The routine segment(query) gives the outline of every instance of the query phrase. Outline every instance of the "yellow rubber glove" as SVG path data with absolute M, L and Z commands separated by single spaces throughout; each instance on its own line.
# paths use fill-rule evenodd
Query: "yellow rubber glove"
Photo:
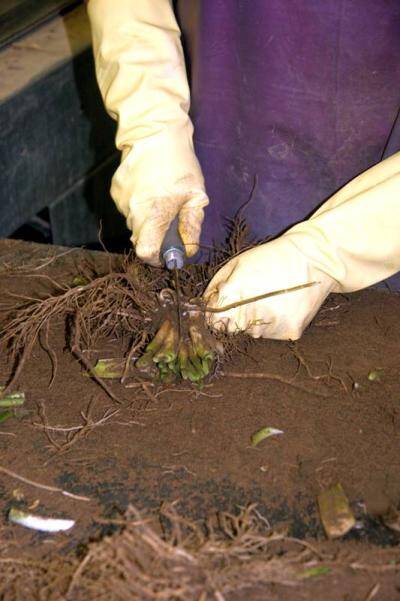
M 209 314 L 210 323 L 215 327 L 226 327 L 231 332 L 245 329 L 251 336 L 294 340 L 299 338 L 318 310 L 320 306 L 330 292 L 349 292 L 361 289 L 389 277 L 400 270 L 400 152 L 354 179 L 325 203 L 309 220 L 299 223 L 277 239 L 249 250 L 228 262 L 216 275 L 208 286 L 205 297 L 210 307 L 219 307 L 270 291 L 291 287 L 312 281 L 319 281 L 317 285 L 297 291 L 248 304 L 223 313 Z
M 119 0 L 115 3 L 108 0 L 89 0 L 88 12 L 91 23 L 97 79 L 108 112 L 118 123 L 116 143 L 122 154 L 121 164 L 113 177 L 111 193 L 120 211 L 125 215 L 138 256 L 154 265 L 159 264 L 160 246 L 170 223 L 179 213 L 179 229 L 188 257 L 196 254 L 203 218 L 203 209 L 208 203 L 201 169 L 194 152 L 192 139 L 193 127 L 188 115 L 190 97 L 179 31 L 170 0 Z

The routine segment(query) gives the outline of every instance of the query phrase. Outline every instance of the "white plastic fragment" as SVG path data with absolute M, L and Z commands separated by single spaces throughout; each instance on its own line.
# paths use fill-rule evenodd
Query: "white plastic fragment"
M 8 516 L 10 521 L 30 529 L 45 532 L 55 533 L 68 530 L 76 524 L 74 520 L 43 517 L 32 514 L 30 514 L 15 508 L 11 508 Z

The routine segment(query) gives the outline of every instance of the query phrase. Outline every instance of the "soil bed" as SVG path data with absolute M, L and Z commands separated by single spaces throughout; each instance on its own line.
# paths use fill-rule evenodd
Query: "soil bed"
M 119 537 L 120 525 L 106 520 L 121 520 L 130 504 L 144 515 L 157 511 L 163 503 L 178 501 L 179 514 L 199 521 L 218 511 L 235 512 L 253 502 L 272 529 L 313 543 L 321 556 L 304 558 L 304 565 L 324 561 L 331 571 L 305 580 L 296 586 L 274 582 L 242 592 L 228 592 L 223 599 L 314 599 L 337 600 L 398 599 L 400 594 L 400 533 L 383 525 L 380 515 L 400 506 L 400 383 L 399 374 L 400 296 L 384 291 L 370 290 L 348 296 L 332 295 L 300 342 L 256 341 L 249 346 L 248 355 L 237 355 L 224 372 L 200 390 L 184 385 L 163 386 L 134 382 L 134 388 L 109 381 L 109 385 L 124 403 L 116 405 L 65 351 L 65 330 L 61 322 L 55 337 L 58 367 L 54 384 L 49 388 L 53 368 L 44 349 L 36 346 L 17 387 L 26 393 L 23 413 L 0 424 L 1 467 L 31 480 L 90 498 L 87 502 L 26 484 L 4 472 L 0 473 L 1 546 L 0 563 L 11 566 L 13 561 L 65 559 L 65 570 L 89 541 L 111 533 Z M 85 252 L 11 241 L 0 241 L 0 303 L 10 302 L 9 293 L 35 297 L 45 291 L 45 283 L 34 274 L 46 274 L 61 282 L 70 283 Z M 316 500 L 319 491 L 340 481 L 358 520 L 357 526 L 341 541 L 328 542 L 321 526 Z M 12 505 L 43 515 L 73 518 L 77 523 L 67 535 L 35 533 L 7 522 L 7 512 Z M 250 436 L 267 425 L 282 430 L 283 434 L 269 438 L 252 448 Z M 0 577 L 0 599 L 29 598 L 22 592 L 3 589 Z M 12 367 L 2 353 L 0 385 L 5 383 Z M 30 598 L 62 599 L 63 590 L 44 593 Z M 99 266 L 106 264 L 108 257 L 102 253 L 89 253 Z M 371 371 L 379 375 L 374 381 L 367 379 Z

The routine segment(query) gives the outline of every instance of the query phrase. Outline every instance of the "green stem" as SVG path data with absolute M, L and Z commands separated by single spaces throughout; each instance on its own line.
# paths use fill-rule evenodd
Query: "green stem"
M 153 360 L 156 363 L 160 362 L 164 362 L 168 363 L 176 360 L 177 346 L 177 334 L 174 328 L 171 326 L 164 339 L 163 342 L 162 348 L 154 355 Z
M 14 415 L 12 411 L 2 411 L 4 412 L 0 412 L 0 423 L 1 423 L 5 421 Z
M 203 337 L 199 329 L 196 325 L 191 325 L 189 328 L 189 332 L 193 347 L 194 353 L 202 359 L 207 359 L 213 356 L 213 352 L 206 348 Z
M 147 345 L 145 352 L 136 362 L 136 367 L 140 370 L 145 370 L 152 366 L 154 356 L 161 347 L 169 333 L 172 328 L 172 324 L 169 320 L 165 320 L 160 327 L 152 341 Z
M 0 407 L 9 408 L 7 407 L 12 407 L 21 406 L 24 404 L 25 400 L 22 396 L 16 396 L 20 394 L 19 393 L 15 393 L 15 395 L 9 395 L 2 399 L 0 399 Z

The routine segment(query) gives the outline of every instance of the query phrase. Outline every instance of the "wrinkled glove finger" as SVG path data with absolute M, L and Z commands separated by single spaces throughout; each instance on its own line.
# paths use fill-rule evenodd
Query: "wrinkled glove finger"
M 199 251 L 199 242 L 201 233 L 201 229 L 204 218 L 204 211 L 202 207 L 188 207 L 185 205 L 179 213 L 179 233 L 184 244 L 187 257 L 192 257 Z
M 231 260 L 225 265 L 215 274 L 205 290 L 203 297 L 207 304 L 207 306 L 214 307 L 220 307 L 231 302 L 227 294 L 228 291 L 226 287 L 235 269 L 236 265 L 234 260 Z
M 218 313 L 206 312 L 206 321 L 208 326 L 219 332 L 230 332 L 232 327 L 231 321 L 229 316 L 229 312 L 225 313 Z M 218 293 L 216 292 L 210 297 L 210 303 L 207 307 L 211 306 L 216 307 L 216 300 L 217 302 Z
M 138 208 L 133 230 L 137 236 L 131 238 L 135 246 L 137 256 L 146 262 L 154 266 L 160 266 L 160 250 L 166 233 L 172 221 L 179 213 L 179 231 L 188 256 L 193 256 L 198 250 L 201 228 L 204 217 L 203 207 L 208 201 L 206 197 L 200 196 L 186 201 L 186 196 L 162 197 L 153 199 L 146 208 L 146 216 L 141 220 L 140 208 Z
M 163 240 L 170 224 L 178 213 L 179 207 L 178 203 L 171 202 L 171 198 L 159 198 L 152 201 L 150 209 L 146 217 L 140 225 L 134 229 L 137 233 L 136 237 L 133 241 L 135 245 L 135 250 L 138 257 L 150 265 L 157 266 L 161 265 L 160 255 L 160 251 Z
M 219 331 L 223 330 L 232 333 L 236 333 L 243 328 L 244 312 L 241 307 L 237 307 L 224 312 L 210 312 L 206 314 L 207 321 L 210 326 Z M 220 308 L 242 299 L 241 294 L 237 291 L 236 286 L 232 286 L 229 281 L 222 281 L 215 286 L 212 290 L 207 289 L 205 297 L 207 301 L 207 308 Z M 223 270 L 228 273 L 232 270 L 232 266 L 227 265 Z

